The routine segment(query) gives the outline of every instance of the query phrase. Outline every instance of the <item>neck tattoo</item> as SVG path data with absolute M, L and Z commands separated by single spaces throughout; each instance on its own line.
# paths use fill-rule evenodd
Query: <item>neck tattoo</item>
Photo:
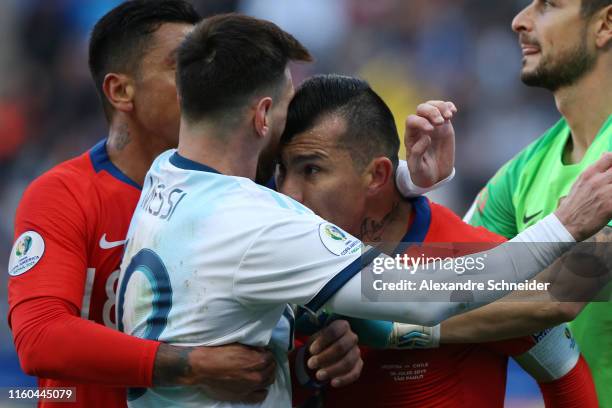
M 361 225 L 361 238 L 363 242 L 381 242 L 383 234 L 386 228 L 394 218 L 394 216 L 400 204 L 396 201 L 390 211 L 379 220 L 374 219 L 369 217 L 365 217 Z
M 129 129 L 127 125 L 125 125 L 120 127 L 114 135 L 111 140 L 112 145 L 116 150 L 120 151 L 124 149 L 131 141 Z

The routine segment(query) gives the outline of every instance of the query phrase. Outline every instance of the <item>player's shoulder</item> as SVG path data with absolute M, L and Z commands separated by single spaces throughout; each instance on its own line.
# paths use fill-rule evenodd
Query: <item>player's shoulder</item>
M 63 197 L 67 194 L 79 194 L 90 184 L 85 180 L 91 176 L 92 172 L 92 167 L 87 152 L 63 162 L 55 166 L 33 180 L 24 192 L 24 198 L 31 196 L 35 196 L 36 200 L 53 200 L 58 197 Z
M 87 209 L 92 207 L 87 205 L 89 183 L 84 181 L 88 171 L 86 153 L 59 164 L 52 168 L 35 179 L 24 191 L 15 213 L 15 231 L 16 235 L 28 230 L 36 230 L 40 231 L 51 230 L 61 233 L 67 233 L 65 229 L 66 223 L 70 224 L 81 225 L 87 217 Z
M 557 123 L 547 130 L 538 138 L 524 148 L 502 167 L 493 180 L 502 174 L 507 174 L 512 173 L 519 177 L 524 169 L 528 168 L 528 164 L 535 160 L 543 159 L 550 150 L 550 148 L 553 144 L 559 142 L 560 138 L 564 138 L 569 131 L 569 127 L 565 119 L 561 118 Z
M 19 209 L 27 209 L 27 212 L 37 213 L 52 209 L 69 212 L 71 209 L 83 213 L 90 213 L 100 206 L 100 201 L 107 200 L 125 202 L 137 201 L 137 196 L 140 192 L 140 188 L 112 164 L 106 150 L 106 141 L 102 140 L 90 149 L 75 157 L 65 161 L 53 167 L 32 181 L 25 190 L 20 202 Z
M 269 188 L 246 179 L 239 179 L 239 186 L 242 193 L 249 198 L 261 208 L 266 208 L 274 211 L 280 214 L 284 214 L 288 216 L 295 215 L 293 216 L 307 215 L 309 216 L 314 214 L 310 209 L 290 197 Z
M 236 178 L 234 182 L 236 187 L 227 193 L 223 210 L 225 216 L 237 220 L 242 224 L 248 224 L 253 237 L 257 236 L 260 241 L 266 237 L 275 241 L 281 237 L 299 235 L 307 231 L 313 231 L 320 227 L 324 220 L 300 203 L 287 196 L 244 178 Z M 235 222 L 233 219 L 227 222 Z
M 477 198 L 477 208 L 479 213 L 483 213 L 488 201 L 495 202 L 500 205 L 510 208 L 513 204 L 514 195 L 522 179 L 537 170 L 550 152 L 553 145 L 562 141 L 561 138 L 567 135 L 569 128 L 566 121 L 562 118 L 542 135 L 523 149 L 499 169 L 480 192 Z
M 434 202 L 430 201 L 431 215 L 431 224 L 428 239 L 440 242 L 464 242 L 468 243 L 483 242 L 494 243 L 503 242 L 507 239 L 482 227 L 473 226 L 463 221 L 460 217 L 447 207 Z

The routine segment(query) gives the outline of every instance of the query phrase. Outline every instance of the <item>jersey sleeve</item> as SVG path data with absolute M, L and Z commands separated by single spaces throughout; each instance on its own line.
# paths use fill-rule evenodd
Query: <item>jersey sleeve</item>
M 580 355 L 579 349 L 566 324 L 561 324 L 533 335 L 534 345 L 523 353 L 513 356 L 519 365 L 539 382 L 548 382 L 556 380 L 567 374 L 576 364 Z
M 78 203 L 82 198 L 75 195 L 58 175 L 47 174 L 33 182 L 24 194 L 17 210 L 15 222 L 15 241 L 10 255 L 8 293 L 10 312 L 17 305 L 26 300 L 43 296 L 57 297 L 66 300 L 80 308 L 84 289 L 87 257 L 87 236 L 85 216 Z
M 501 168 L 498 172 L 486 185 L 479 193 L 473 205 L 473 211 L 466 217 L 466 221 L 475 226 L 481 226 L 495 233 L 502 235 L 507 238 L 511 238 L 518 234 L 518 231 L 515 219 L 515 210 L 513 202 L 513 193 L 516 176 L 516 163 L 512 161 Z
M 313 215 L 303 215 L 280 220 L 264 228 L 253 241 L 239 265 L 234 277 L 234 294 L 241 303 L 248 307 L 268 306 L 272 304 L 293 303 L 304 306 L 314 313 L 324 304 L 347 282 L 361 270 L 362 266 L 360 261 L 362 246 L 360 241 L 338 227 Z
M 580 356 L 576 364 L 572 370 L 565 375 L 558 379 L 550 382 L 538 382 L 545 404 L 545 408 L 595 408 L 599 407 L 598 397 L 590 369 L 584 357 Z
M 546 408 L 598 407 L 597 398 L 594 384 L 589 367 L 579 352 L 565 324 L 530 336 L 485 344 L 484 346 L 505 355 L 511 356 L 517 360 L 525 371 L 537 381 L 543 396 Z
M 75 382 L 82 384 L 101 384 L 115 386 L 148 387 L 152 385 L 153 370 L 156 353 L 160 343 L 129 336 L 107 327 L 79 317 L 77 308 L 72 304 L 54 297 L 40 297 L 20 304 L 14 308 L 12 322 L 13 335 L 21 366 L 25 373 L 43 378 L 51 378 L 55 380 Z

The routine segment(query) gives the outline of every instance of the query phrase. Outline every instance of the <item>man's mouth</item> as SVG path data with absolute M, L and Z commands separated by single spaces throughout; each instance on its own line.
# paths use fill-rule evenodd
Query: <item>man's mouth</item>
M 536 54 L 541 51 L 538 41 L 535 40 L 524 35 L 520 35 L 518 40 L 522 51 L 523 56 L 527 56 Z
M 539 46 L 533 44 L 521 43 L 521 47 L 523 56 L 533 55 L 538 53 L 541 51 L 540 50 Z

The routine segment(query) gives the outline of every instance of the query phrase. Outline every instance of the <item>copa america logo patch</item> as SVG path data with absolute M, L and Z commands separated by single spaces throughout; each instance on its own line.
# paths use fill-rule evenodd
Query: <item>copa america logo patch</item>
M 346 234 L 337 227 L 333 225 L 329 224 L 328 224 L 324 226 L 324 230 L 327 236 L 337 241 L 341 241 L 346 239 Z
M 44 241 L 40 234 L 34 231 L 27 231 L 20 235 L 15 242 L 10 255 L 8 270 L 9 275 L 14 276 L 20 275 L 26 272 L 36 265 L 42 257 L 44 253 L 45 247 Z
M 329 251 L 338 256 L 354 253 L 360 250 L 359 240 L 354 238 L 333 224 L 327 223 L 323 223 L 319 225 L 319 232 L 320 238 L 323 244 Z

